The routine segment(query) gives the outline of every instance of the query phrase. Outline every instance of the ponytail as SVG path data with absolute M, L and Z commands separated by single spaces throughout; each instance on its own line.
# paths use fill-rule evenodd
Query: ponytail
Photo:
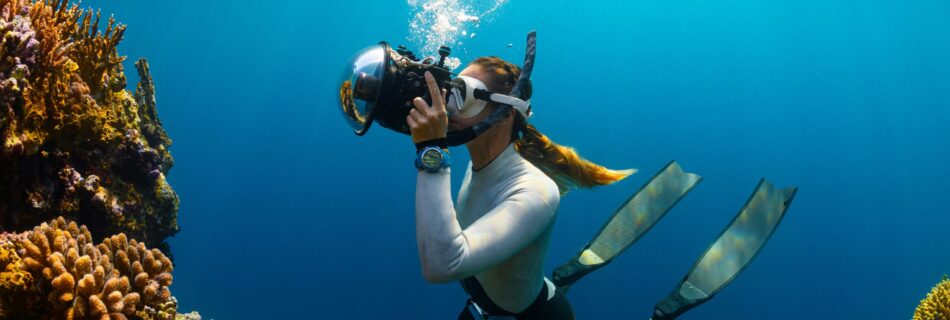
M 613 183 L 621 180 L 636 172 L 632 169 L 622 170 L 612 170 L 594 163 L 581 157 L 573 148 L 560 145 L 554 142 L 531 125 L 526 123 L 519 126 L 523 136 L 515 142 L 515 147 L 521 156 L 530 162 L 551 178 L 557 185 L 562 195 L 573 189 L 582 188 L 590 188 Z
M 543 172 L 557 184 L 562 195 L 573 189 L 582 188 L 590 188 L 613 183 L 623 179 L 634 173 L 636 170 L 612 170 L 596 164 L 581 157 L 573 148 L 560 145 L 556 143 L 529 124 L 518 113 L 512 133 L 512 139 L 519 154 Z M 480 57 L 471 64 L 478 65 L 494 76 L 496 81 L 487 85 L 496 92 L 510 92 L 516 80 L 520 74 L 520 68 L 497 57 Z M 530 98 L 532 88 L 529 82 L 525 89 L 525 99 Z

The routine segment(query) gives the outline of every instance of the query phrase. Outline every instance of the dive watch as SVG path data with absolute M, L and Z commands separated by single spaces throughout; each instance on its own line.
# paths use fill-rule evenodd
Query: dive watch
M 424 170 L 431 173 L 434 173 L 450 166 L 450 156 L 447 149 L 436 146 L 430 146 L 422 149 L 417 155 L 415 162 L 416 168 L 421 171 Z

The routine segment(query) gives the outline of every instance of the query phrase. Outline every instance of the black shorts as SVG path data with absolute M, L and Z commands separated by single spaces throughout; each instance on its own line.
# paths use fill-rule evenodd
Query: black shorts
M 526 309 L 522 312 L 517 314 L 505 311 L 489 300 L 480 284 L 474 277 L 462 281 L 466 291 L 473 297 L 467 303 L 458 318 L 460 320 L 480 320 L 470 308 L 473 300 L 477 303 L 479 307 L 489 315 L 488 320 L 493 316 L 504 316 L 513 317 L 518 320 L 571 320 L 575 319 L 572 308 L 563 291 L 557 289 L 551 299 L 547 299 L 547 295 L 548 289 L 546 284 L 542 287 L 541 291 L 535 301 Z

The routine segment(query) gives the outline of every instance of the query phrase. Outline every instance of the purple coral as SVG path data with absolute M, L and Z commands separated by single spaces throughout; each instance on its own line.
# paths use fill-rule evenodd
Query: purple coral
M 16 100 L 21 90 L 21 85 L 30 74 L 31 67 L 35 64 L 38 44 L 30 20 L 20 15 L 15 15 L 12 21 L 8 21 L 4 18 L 0 18 L 0 34 L 4 35 L 0 41 L 0 88 L 0 130 L 3 130 L 13 113 L 12 105 Z M 10 145 L 11 149 L 16 149 L 18 145 Z M 0 137 L 4 141 L 8 141 L 8 137 Z M 15 139 L 10 141 L 15 143 Z
M 0 48 L 3 58 L 0 62 L 0 78 L 6 80 L 12 78 L 19 79 L 23 79 L 28 76 L 30 70 L 36 61 L 37 47 L 39 42 L 35 37 L 36 35 L 32 27 L 30 20 L 24 16 L 16 15 L 11 22 L 4 19 L 0 19 L 0 33 L 4 34 L 0 43 Z

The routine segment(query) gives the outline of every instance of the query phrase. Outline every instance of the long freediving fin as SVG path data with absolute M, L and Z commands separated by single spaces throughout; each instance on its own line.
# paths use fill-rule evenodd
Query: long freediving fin
M 674 206 L 702 180 L 701 176 L 686 172 L 675 161 L 671 161 L 623 204 L 594 237 L 578 254 L 563 265 L 554 270 L 552 280 L 559 290 L 567 290 L 582 277 L 606 265 L 623 252 L 647 232 Z
M 731 223 L 704 253 L 677 287 L 665 298 L 656 305 L 652 320 L 663 320 L 674 319 L 689 310 L 709 300 L 745 269 L 765 245 L 780 223 L 797 192 L 797 187 L 778 189 L 763 178 L 752 195 Z

